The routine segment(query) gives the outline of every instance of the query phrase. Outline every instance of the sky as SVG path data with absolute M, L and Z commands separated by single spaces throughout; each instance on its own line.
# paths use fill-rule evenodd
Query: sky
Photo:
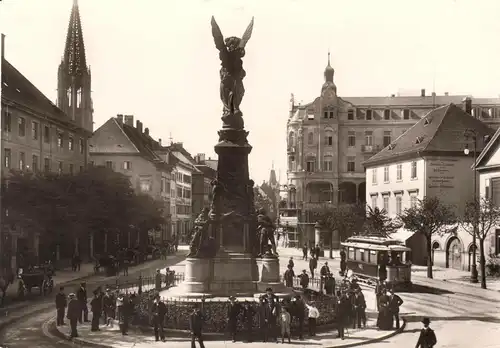
M 438 93 L 469 94 L 478 97 L 492 97 L 500 95 L 500 20 L 500 1 L 494 0 L 231 0 L 79 0 L 87 59 L 87 63 L 91 66 L 95 129 L 117 114 L 132 114 L 150 129 L 152 136 L 168 144 L 170 137 L 193 154 L 203 153 L 214 158 L 222 106 L 219 95 L 219 59 L 211 34 L 210 19 L 213 14 L 225 36 L 242 36 L 253 15 L 255 19 L 253 34 L 247 45 L 244 65 L 247 75 L 244 81 L 246 93 L 241 106 L 253 151 L 249 156 L 251 177 L 258 183 L 268 179 L 273 164 L 283 184 L 286 180 L 286 127 L 291 92 L 295 95 L 296 102 L 308 103 L 320 94 L 329 49 L 339 96 L 388 96 L 401 90 L 420 92 L 421 88 Z M 2 0 L 0 4 L 0 31 L 6 34 L 5 57 L 47 96 L 56 102 L 57 70 L 63 51 L 73 0 Z

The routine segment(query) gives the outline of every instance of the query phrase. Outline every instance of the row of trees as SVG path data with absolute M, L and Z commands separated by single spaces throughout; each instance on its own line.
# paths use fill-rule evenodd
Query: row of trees
M 486 265 L 485 242 L 494 227 L 500 225 L 500 208 L 490 200 L 485 198 L 467 203 L 463 215 L 459 218 L 455 216 L 451 207 L 444 204 L 436 197 L 426 197 L 414 206 L 404 210 L 396 219 L 389 218 L 386 211 L 382 209 L 355 205 L 341 205 L 321 211 L 316 214 L 316 220 L 331 231 L 329 243 L 332 247 L 333 232 L 338 232 L 340 239 L 344 240 L 353 234 L 366 234 L 387 237 L 402 227 L 410 231 L 421 234 L 425 237 L 427 253 L 427 277 L 433 278 L 432 266 L 433 262 L 431 258 L 432 252 L 432 241 L 434 236 L 443 234 L 449 231 L 446 227 L 453 225 L 459 225 L 472 236 L 476 236 L 476 247 L 479 247 L 481 282 L 481 287 L 486 289 Z M 330 257 L 332 248 L 330 247 Z
M 117 240 L 116 235 L 123 235 L 131 230 L 144 236 L 141 240 L 147 240 L 147 232 L 165 223 L 163 204 L 144 194 L 137 194 L 132 187 L 129 178 L 124 175 L 103 167 L 92 167 L 76 175 L 61 175 L 26 172 L 13 172 L 2 183 L 2 195 L 1 200 L 4 217 L 1 224 L 15 228 L 20 227 L 29 238 L 38 233 L 44 245 L 59 245 L 64 248 L 78 245 L 78 240 L 88 240 L 90 232 L 106 232 L 111 240 Z

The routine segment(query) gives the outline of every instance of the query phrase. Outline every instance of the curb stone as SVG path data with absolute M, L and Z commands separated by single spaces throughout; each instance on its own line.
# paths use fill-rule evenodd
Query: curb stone
M 53 335 L 54 337 L 59 338 L 76 343 L 96 348 L 111 348 L 112 346 L 102 344 L 98 343 L 78 337 L 76 338 L 70 339 L 63 333 L 59 329 L 55 324 L 55 316 L 43 324 L 47 326 L 49 334 Z M 400 329 L 389 332 L 388 333 L 378 337 L 364 341 L 356 343 L 349 343 L 323 347 L 326 348 L 347 348 L 361 346 L 380 342 L 395 336 L 401 333 L 405 330 L 407 322 L 405 318 L 402 318 L 403 322 Z

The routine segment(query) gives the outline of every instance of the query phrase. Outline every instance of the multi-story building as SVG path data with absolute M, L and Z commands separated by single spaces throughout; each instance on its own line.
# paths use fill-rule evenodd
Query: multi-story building
M 11 169 L 65 173 L 73 173 L 84 169 L 88 160 L 88 139 L 92 135 L 93 113 L 91 96 L 90 73 L 86 64 L 85 52 L 78 5 L 75 4 L 72 9 L 63 58 L 58 70 L 59 97 L 56 106 L 4 57 L 4 36 L 2 36 L 2 81 L 1 108 L 2 132 L 1 141 L 2 175 L 8 175 Z M 2 256 L 2 267 L 16 268 L 20 254 L 25 258 L 38 258 L 40 244 L 49 249 L 37 236 L 34 240 L 27 240 L 25 233 L 17 228 L 2 226 L 3 238 L 0 238 L 0 252 Z M 66 98 L 61 98 L 62 87 Z
M 176 166 L 177 159 L 166 148 L 161 145 L 161 139 L 157 141 L 150 136 L 148 127 L 143 129 L 142 121 L 137 120 L 134 128 L 134 116 L 118 114 L 116 118 L 111 118 L 96 130 L 90 141 L 90 157 L 92 165 L 103 166 L 112 169 L 129 177 L 133 187 L 138 192 L 148 194 L 156 200 L 164 202 L 165 217 L 168 222 L 159 230 L 154 232 L 153 239 L 156 243 L 170 239 L 172 234 L 170 219 L 176 207 L 170 203 L 176 199 L 171 197 L 171 188 L 176 188 L 173 184 L 173 170 Z M 104 251 L 94 249 L 100 245 L 106 245 L 98 242 L 101 235 L 94 238 L 95 244 L 93 251 L 97 253 Z
M 434 108 L 452 103 L 463 107 L 465 95 L 427 95 L 424 89 L 418 96 L 406 96 L 392 95 L 388 97 L 339 97 L 334 80 L 334 71 L 329 61 L 324 73 L 325 80 L 319 96 L 312 102 L 296 106 L 292 97 L 287 125 L 287 154 L 288 158 L 287 183 L 289 189 L 288 208 L 294 210 L 300 218 L 299 224 L 305 232 L 305 239 L 314 239 L 313 227 L 315 222 L 309 212 L 332 204 L 364 202 L 366 194 L 365 172 L 362 163 L 390 144 Z M 471 98 L 473 116 L 491 125 L 500 125 L 500 98 Z
M 176 159 L 175 165 L 172 172 L 172 189 L 171 196 L 173 201 L 175 198 L 175 211 L 172 212 L 172 230 L 181 240 L 186 241 L 192 229 L 194 216 L 192 210 L 193 175 L 201 173 L 196 167 L 196 163 L 188 151 L 184 148 L 182 143 L 179 142 L 170 144 L 167 148 Z
M 205 154 L 197 154 L 194 159 L 196 164 L 195 166 L 199 172 L 193 173 L 192 194 L 192 207 L 193 215 L 197 215 L 201 212 L 204 207 L 209 207 L 211 203 L 212 199 L 212 190 L 211 183 L 216 177 L 217 173 L 215 169 L 206 164 L 205 159 Z
M 435 109 L 427 114 L 405 133 L 378 153 L 365 162 L 367 183 L 366 200 L 371 208 L 384 209 L 390 218 L 395 218 L 406 209 L 414 206 L 425 197 L 438 197 L 441 203 L 451 208 L 458 220 L 463 215 L 467 203 L 473 201 L 476 190 L 473 185 L 475 172 L 472 168 L 476 157 L 472 154 L 465 154 L 464 149 L 473 147 L 472 134 L 477 138 L 476 145 L 477 155 L 486 145 L 483 139 L 490 137 L 494 134 L 494 130 L 478 119 L 473 117 L 456 105 L 450 104 Z M 450 230 L 433 236 L 433 260 L 435 265 L 461 269 L 470 268 L 471 260 L 466 257 L 471 250 L 472 236 L 461 227 L 453 226 Z M 400 231 L 393 238 L 403 239 L 412 250 L 412 261 L 416 264 L 427 264 L 427 255 L 424 236 L 406 231 Z

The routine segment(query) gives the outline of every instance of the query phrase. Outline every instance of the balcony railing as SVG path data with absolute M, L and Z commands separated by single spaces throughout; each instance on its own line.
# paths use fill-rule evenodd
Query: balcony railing
M 362 147 L 361 149 L 363 153 L 378 153 L 381 149 L 380 145 L 362 145 Z

